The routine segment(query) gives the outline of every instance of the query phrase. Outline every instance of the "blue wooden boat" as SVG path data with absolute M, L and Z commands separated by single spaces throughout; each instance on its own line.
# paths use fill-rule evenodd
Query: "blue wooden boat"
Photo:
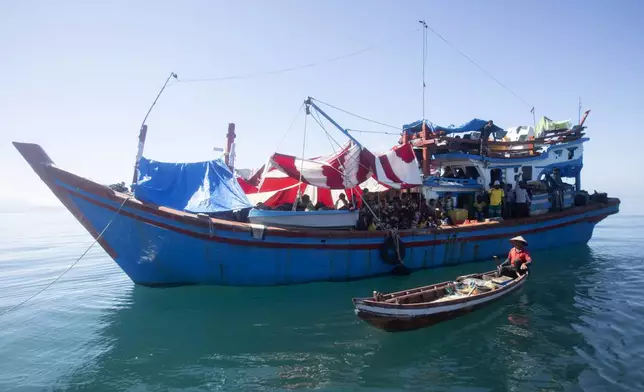
M 409 168 L 421 167 L 425 183 L 417 183 L 427 200 L 448 194 L 459 204 L 486 190 L 499 179 L 512 186 L 531 180 L 555 190 L 535 194 L 532 215 L 527 217 L 424 229 L 369 231 L 330 230 L 319 224 L 303 227 L 301 222 L 283 227 L 240 221 L 227 216 L 205 213 L 252 206 L 224 162 L 215 161 L 196 164 L 203 178 L 162 178 L 154 184 L 152 176 L 168 167 L 184 175 L 190 171 L 178 164 L 163 164 L 141 158 L 147 127 L 142 125 L 136 168 L 134 195 L 89 180 L 57 167 L 40 145 L 14 142 L 15 146 L 42 180 L 136 285 L 156 286 L 200 284 L 241 286 L 284 285 L 320 281 L 344 281 L 400 272 L 401 263 L 409 271 L 488 259 L 506 251 L 508 238 L 521 234 L 529 241 L 533 250 L 585 243 L 591 238 L 596 224 L 619 210 L 620 199 L 604 197 L 586 200 L 580 187 L 584 134 L 586 113 L 582 121 L 570 129 L 538 130 L 538 138 L 521 142 L 490 141 L 486 144 L 453 134 L 475 131 L 482 121 L 476 119 L 458 128 L 428 127 L 426 120 L 403 128 L 402 146 L 409 151 L 396 150 L 378 158 L 365 155 L 373 165 L 368 174 L 381 181 L 404 178 L 406 184 L 410 184 Z M 319 161 L 308 161 L 317 180 L 341 174 L 340 187 L 349 184 L 350 175 L 328 167 L 315 173 Z M 326 118 L 356 144 L 344 151 L 362 157 L 359 143 L 309 99 L 304 103 Z M 279 222 L 298 220 L 302 214 L 255 211 L 254 216 Z M 451 165 L 469 178 L 445 178 L 445 165 Z M 319 217 L 352 217 L 347 211 L 315 214 Z M 293 157 L 282 156 L 281 166 L 290 162 L 292 171 L 306 166 L 293 165 Z M 191 181 L 194 192 L 187 194 L 180 189 Z M 574 185 L 564 184 L 559 176 L 574 179 Z M 397 175 L 401 168 L 406 168 L 407 175 Z
M 283 285 L 319 281 L 341 281 L 389 274 L 396 266 L 381 259 L 381 249 L 386 242 L 387 232 L 367 232 L 263 227 L 221 219 L 147 203 L 59 168 L 38 144 L 13 143 L 18 150 L 44 182 L 93 237 L 97 238 L 111 220 L 111 225 L 97 241 L 104 250 L 136 284 L 151 286 L 202 284 L 246 286 L 263 285 Z M 507 238 L 520 234 L 530 242 L 532 251 L 572 244 L 586 243 L 591 237 L 596 224 L 619 209 L 619 199 L 609 198 L 603 202 L 591 202 L 586 205 L 540 215 L 498 222 L 494 221 L 464 226 L 403 231 L 399 233 L 401 246 L 404 251 L 403 264 L 411 270 L 415 270 L 488 259 L 507 250 Z

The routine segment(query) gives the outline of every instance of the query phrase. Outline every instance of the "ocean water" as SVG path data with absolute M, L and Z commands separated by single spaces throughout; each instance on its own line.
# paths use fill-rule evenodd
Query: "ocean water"
M 97 245 L 68 274 L 30 302 L 0 316 L 0 391 L 264 391 L 310 389 L 326 391 L 644 391 L 644 215 L 624 199 L 621 213 L 600 223 L 590 244 L 535 253 L 532 278 L 519 292 L 472 314 L 419 331 L 391 334 L 373 328 L 355 318 L 350 298 L 370 295 L 372 290 L 389 291 L 440 281 L 491 267 L 481 263 L 424 271 L 405 277 L 386 277 L 346 283 L 319 283 L 296 286 L 260 288 L 202 287 L 155 289 L 135 286 Z M 93 240 L 66 210 L 55 208 L 0 214 L 0 313 L 30 296 L 63 272 Z

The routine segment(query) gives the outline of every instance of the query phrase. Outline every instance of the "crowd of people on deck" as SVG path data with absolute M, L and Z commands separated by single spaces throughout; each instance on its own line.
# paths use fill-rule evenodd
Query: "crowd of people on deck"
M 379 194 L 363 189 L 361 196 L 353 194 L 350 198 L 342 192 L 331 208 L 319 202 L 314 205 L 311 200 L 309 195 L 305 194 L 298 198 L 293 205 L 288 203 L 273 209 L 280 210 L 312 211 L 321 210 L 359 210 L 359 218 L 356 226 L 356 230 L 380 230 L 395 229 L 402 230 L 427 228 L 453 224 L 450 212 L 455 209 L 455 199 L 452 193 L 447 192 L 436 199 L 427 200 L 422 193 Z M 532 193 L 524 181 L 519 182 L 515 188 L 510 184 L 503 184 L 499 181 L 495 181 L 491 189 L 486 193 L 477 195 L 472 205 L 463 205 L 464 209 L 468 210 L 468 217 L 481 222 L 489 218 L 495 219 L 499 218 L 508 219 L 525 217 L 529 216 Z M 263 207 L 260 202 L 259 208 Z
M 404 230 L 418 228 L 438 227 L 444 224 L 451 224 L 449 214 L 454 208 L 454 198 L 447 192 L 442 198 L 426 200 L 425 196 L 419 193 L 402 193 L 398 195 L 387 194 L 384 198 L 363 188 L 359 203 L 358 197 L 352 195 L 350 202 L 344 193 L 340 194 L 334 206 L 338 210 L 359 210 L 359 218 L 356 226 L 356 230 L 384 230 L 391 229 Z M 320 203 L 313 205 L 309 196 L 305 194 L 295 202 L 295 211 L 309 211 L 330 209 Z
M 359 218 L 355 229 L 362 230 L 404 229 L 435 227 L 441 225 L 454 206 L 452 197 L 439 198 L 438 200 L 432 199 L 428 202 L 423 195 L 418 193 L 412 194 L 388 195 L 383 198 L 365 188 L 360 196 L 352 195 L 350 199 L 342 192 L 335 203 L 333 208 L 329 208 L 321 203 L 313 204 L 309 195 L 305 194 L 298 198 L 294 204 L 296 211 L 310 211 L 334 209 L 339 210 L 359 210 Z M 285 205 L 274 209 L 292 210 L 292 206 Z
M 527 185 L 525 181 L 520 181 L 515 188 L 510 184 L 503 184 L 499 181 L 495 181 L 492 188 L 488 192 L 488 197 L 486 198 L 482 195 L 478 195 L 474 205 L 476 218 L 480 221 L 484 220 L 486 217 L 491 218 L 497 218 L 501 217 L 505 219 L 528 217 L 530 214 L 530 206 L 532 199 L 532 191 Z

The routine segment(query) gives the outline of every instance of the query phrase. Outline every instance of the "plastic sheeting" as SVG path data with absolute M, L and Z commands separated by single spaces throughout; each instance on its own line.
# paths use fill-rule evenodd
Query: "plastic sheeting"
M 417 133 L 422 131 L 422 128 L 423 120 L 418 120 L 418 121 L 408 124 L 403 125 L 403 132 L 406 132 L 410 134 L 413 133 Z M 433 124 L 427 120 L 424 120 L 425 125 L 427 129 L 427 130 L 431 132 L 433 128 Z
M 545 131 L 563 130 L 572 128 L 572 123 L 570 120 L 558 121 L 554 121 L 544 116 L 537 122 L 535 132 L 536 137 L 541 137 L 541 134 Z
M 218 213 L 239 210 L 253 207 L 233 174 L 221 159 L 211 161 L 192 163 L 164 163 L 143 158 L 139 161 L 137 182 L 134 187 L 134 194 L 137 199 L 163 206 L 195 213 Z
M 475 118 L 468 122 L 458 126 L 451 125 L 447 127 L 438 126 L 434 126 L 435 131 L 442 131 L 447 134 L 452 133 L 460 133 L 480 131 L 489 121 Z M 495 125 L 493 125 L 492 133 L 498 133 L 503 132 L 503 129 Z
M 442 131 L 447 134 L 456 133 L 462 133 L 479 131 L 487 124 L 488 120 L 484 120 L 475 118 L 459 126 L 451 125 L 447 127 L 442 127 L 425 120 L 426 127 L 431 131 L 438 132 Z M 420 120 L 413 123 L 404 125 L 403 127 L 403 131 L 409 133 L 414 133 L 422 131 L 422 121 Z M 499 134 L 505 131 L 494 124 L 492 132 Z M 497 135 L 497 137 L 502 137 L 502 135 Z

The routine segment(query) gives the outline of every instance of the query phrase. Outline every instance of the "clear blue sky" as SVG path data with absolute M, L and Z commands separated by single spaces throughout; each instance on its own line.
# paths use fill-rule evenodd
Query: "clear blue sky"
M 640 138 L 640 108 L 644 103 L 644 28 L 641 23 L 644 1 L 453 1 L 449 2 L 351 1 L 184 1 L 37 2 L 12 0 L 0 2 L 0 74 L 3 80 L 0 92 L 0 200 L 51 201 L 53 197 L 10 144 L 12 140 L 38 142 L 60 166 L 104 183 L 130 180 L 140 122 L 167 75 L 173 70 L 182 79 L 209 78 L 266 71 L 316 62 L 374 46 L 374 50 L 336 62 L 272 76 L 207 83 L 179 83 L 168 88 L 148 121 L 149 131 L 145 155 L 155 160 L 194 161 L 212 158 L 212 146 L 223 146 L 228 121 L 237 123 L 238 167 L 259 168 L 274 150 L 300 155 L 304 121 L 301 116 L 282 144 L 278 145 L 305 97 L 309 95 L 370 118 L 399 126 L 421 118 L 421 36 L 417 21 L 422 19 L 535 107 L 538 116 L 577 121 L 578 96 L 593 111 L 587 123 L 591 141 L 586 146 L 584 184 L 588 190 L 601 189 L 620 196 L 644 190 L 639 179 L 644 154 L 637 143 Z M 533 123 L 528 107 L 479 71 L 430 32 L 428 39 L 426 117 L 441 125 L 458 124 L 475 117 L 491 119 L 503 127 Z M 306 156 L 330 153 L 330 145 L 322 132 L 310 123 Z M 357 135 L 372 150 L 383 150 L 396 143 L 396 136 Z M 345 127 L 387 130 L 329 110 Z

